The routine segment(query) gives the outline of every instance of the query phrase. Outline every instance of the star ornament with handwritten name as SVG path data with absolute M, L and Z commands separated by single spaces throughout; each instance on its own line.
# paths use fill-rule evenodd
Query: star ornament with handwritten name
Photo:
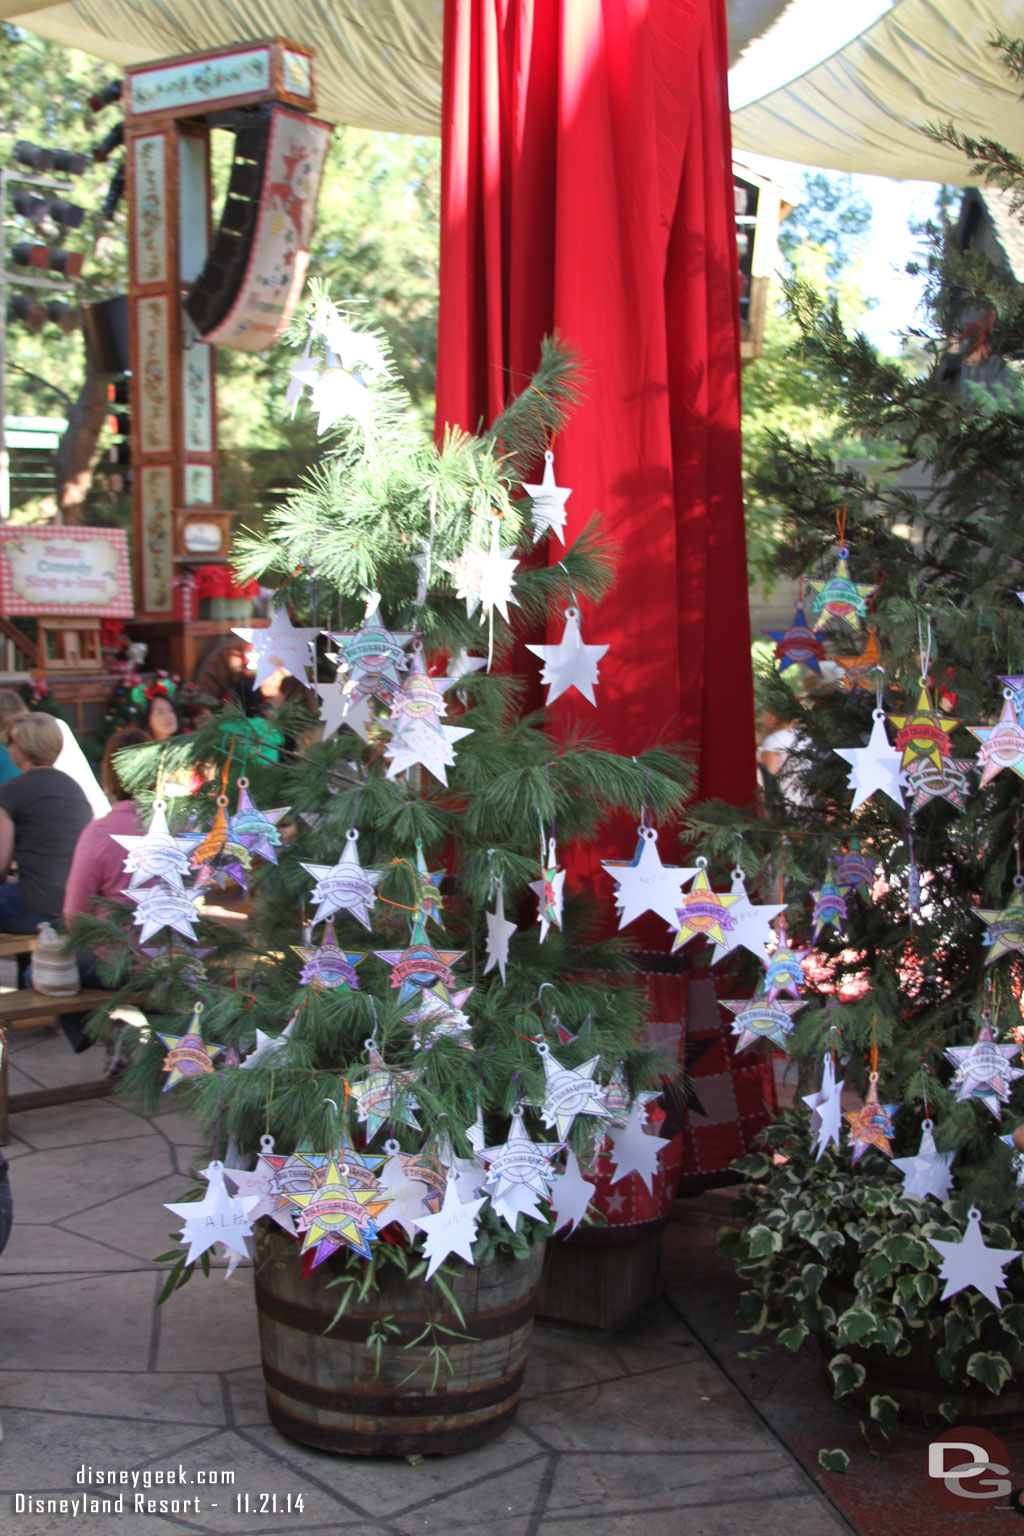
M 683 887 L 696 873 L 696 869 L 663 865 L 657 847 L 657 830 L 642 824 L 638 829 L 638 841 L 635 853 L 630 861 L 602 861 L 602 867 L 616 883 L 614 899 L 620 914 L 619 926 L 620 930 L 648 911 L 654 912 L 668 923 L 674 932 L 677 927 L 676 914 L 682 897 Z
M 702 934 L 724 948 L 725 932 L 733 928 L 733 919 L 730 910 L 740 899 L 738 894 L 717 893 L 712 890 L 706 874 L 706 861 L 698 860 L 698 872 L 691 888 L 682 898 L 676 913 L 678 928 L 672 947 L 673 954 L 692 939 Z
M 280 668 L 306 682 L 308 678 L 307 668 L 310 661 L 310 647 L 321 633 L 318 629 L 293 626 L 284 607 L 274 608 L 269 626 L 257 628 L 234 628 L 232 632 L 251 645 L 256 668 L 253 686 L 258 688 Z

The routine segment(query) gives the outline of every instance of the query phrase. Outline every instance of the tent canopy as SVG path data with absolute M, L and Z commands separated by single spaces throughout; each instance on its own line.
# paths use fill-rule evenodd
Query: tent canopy
M 283 36 L 312 49 L 316 54 L 318 113 L 332 121 L 387 131 L 438 134 L 440 130 L 444 0 L 257 0 L 247 0 L 245 6 L 221 0 L 113 0 L 79 0 L 55 5 L 46 0 L 0 0 L 0 17 L 41 36 L 121 66 L 194 52 L 260 37 Z M 732 60 L 785 9 L 786 0 L 726 0 Z

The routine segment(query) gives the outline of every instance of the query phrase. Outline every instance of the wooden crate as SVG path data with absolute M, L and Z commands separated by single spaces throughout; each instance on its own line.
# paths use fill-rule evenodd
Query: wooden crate
M 38 618 L 37 645 L 39 669 L 45 672 L 66 672 L 97 671 L 102 665 L 100 638 L 101 622 L 99 618 L 76 617 L 48 617 Z

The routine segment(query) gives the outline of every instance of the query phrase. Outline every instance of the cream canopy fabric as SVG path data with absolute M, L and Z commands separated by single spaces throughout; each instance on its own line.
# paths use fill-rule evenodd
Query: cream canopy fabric
M 1000 32 L 1024 38 L 1024 0 L 898 0 L 891 10 L 837 53 L 787 85 L 732 114 L 734 148 L 828 168 L 965 185 L 970 179 L 964 157 L 931 141 L 920 132 L 922 126 L 951 120 L 970 136 L 991 138 L 1024 155 L 1024 110 L 1021 87 L 1015 86 L 986 40 Z
M 443 0 L 243 0 L 80 0 L 54 5 L 47 0 L 0 0 L 0 16 L 37 34 L 123 66 L 265 36 L 283 36 L 316 50 L 318 113 L 332 121 L 389 131 L 436 134 L 440 131 Z M 731 59 L 767 27 L 784 8 L 787 0 L 727 0 Z

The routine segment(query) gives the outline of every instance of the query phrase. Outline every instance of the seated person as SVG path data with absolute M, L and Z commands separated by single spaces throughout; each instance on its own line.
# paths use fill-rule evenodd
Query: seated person
M 29 713 L 20 695 L 11 689 L 1 689 L 0 694 L 0 784 L 18 777 L 19 771 L 12 762 L 8 748 L 10 732 L 17 719 Z
M 78 838 L 65 888 L 63 914 L 66 925 L 77 915 L 93 913 L 98 898 L 121 900 L 130 877 L 124 872 L 128 853 L 114 838 L 119 835 L 142 836 L 145 830 L 138 812 L 118 772 L 114 759 L 121 750 L 149 742 L 151 738 L 146 731 L 137 727 L 129 727 L 114 734 L 107 743 L 101 769 L 102 784 L 112 804 L 106 815 L 88 824 Z M 88 1013 L 61 1015 L 61 1028 L 76 1054 L 93 1044 L 83 1030 Z M 93 955 L 78 953 L 79 976 L 83 987 L 103 987 Z
M 61 921 L 64 891 L 78 835 L 93 818 L 88 801 L 78 784 L 53 766 L 63 747 L 63 736 L 54 718 L 36 712 L 15 720 L 10 737 L 10 755 L 20 775 L 0 785 L 0 877 L 17 861 L 17 875 L 0 883 L 0 931 L 33 934 L 44 921 Z

